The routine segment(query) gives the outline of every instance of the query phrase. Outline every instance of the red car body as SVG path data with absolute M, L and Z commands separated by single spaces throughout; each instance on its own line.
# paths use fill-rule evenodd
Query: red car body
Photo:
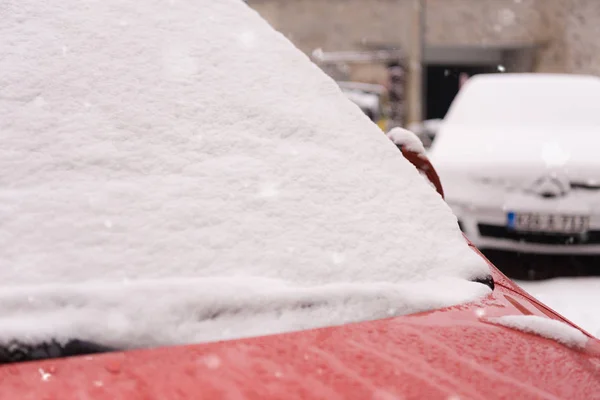
M 475 302 L 430 312 L 292 333 L 221 342 L 131 351 L 0 366 L 0 399 L 40 399 L 49 400 L 90 399 L 131 400 L 154 399 L 357 399 L 389 400 L 394 399 L 600 399 L 600 341 L 590 336 L 584 349 L 573 349 L 553 340 L 490 323 L 486 318 L 513 315 L 534 315 L 557 320 L 574 325 L 527 294 L 490 264 L 495 288 L 490 295 Z

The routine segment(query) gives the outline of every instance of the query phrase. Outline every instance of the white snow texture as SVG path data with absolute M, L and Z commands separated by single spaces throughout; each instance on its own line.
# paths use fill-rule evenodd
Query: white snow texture
M 560 321 L 538 316 L 528 315 L 511 315 L 493 318 L 489 318 L 488 321 L 500 325 L 525 332 L 535 334 L 561 343 L 567 346 L 575 348 L 584 348 L 589 338 L 579 330 Z
M 427 154 L 423 144 L 416 134 L 406 129 L 396 127 L 389 131 L 387 135 L 389 139 L 393 142 L 398 146 L 404 146 L 407 150 L 423 155 Z
M 133 0 L 64 1 L 19 0 L 6 3 L 0 21 L 0 251 L 0 331 L 3 339 L 76 338 L 127 347 L 179 343 L 262 334 L 414 312 L 464 302 L 489 292 L 485 286 L 465 279 L 487 275 L 487 265 L 466 246 L 451 211 L 373 123 L 310 60 L 239 0 L 147 0 L 143 5 Z
M 567 277 L 541 281 L 518 281 L 517 284 L 543 303 L 567 318 L 574 323 L 600 339 L 600 316 L 597 305 L 600 304 L 600 277 L 582 277 L 566 278 Z

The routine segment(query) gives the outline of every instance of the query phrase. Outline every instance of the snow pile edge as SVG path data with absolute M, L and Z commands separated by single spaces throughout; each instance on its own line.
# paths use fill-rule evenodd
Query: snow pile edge
M 388 138 L 398 146 L 403 146 L 408 150 L 417 153 L 421 155 L 425 155 L 426 151 L 423 144 L 416 134 L 406 129 L 397 127 L 390 130 L 387 134 Z
M 50 285 L 14 288 L 0 292 L 0 344 L 7 345 L 15 341 L 24 344 L 38 344 L 50 339 L 62 342 L 75 339 L 89 341 L 115 348 L 126 349 L 152 346 L 185 344 L 259 336 L 403 315 L 461 304 L 473 298 L 488 295 L 491 289 L 478 283 L 455 279 L 403 284 L 374 283 L 368 284 L 342 283 L 310 287 L 292 286 L 282 281 L 258 278 L 235 279 L 224 277 L 208 279 L 180 279 L 123 283 L 76 285 Z
M 535 334 L 558 342 L 573 348 L 584 348 L 588 340 L 587 336 L 577 329 L 566 324 L 560 321 L 538 316 L 530 315 L 512 315 L 486 319 L 490 322 L 499 325 L 518 330 L 523 332 Z

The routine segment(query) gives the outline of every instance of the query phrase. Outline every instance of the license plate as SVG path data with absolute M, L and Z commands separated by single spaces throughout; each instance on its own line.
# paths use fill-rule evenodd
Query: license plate
M 509 212 L 507 215 L 507 222 L 508 228 L 513 230 L 527 232 L 558 233 L 574 234 L 581 233 L 585 233 L 589 228 L 589 217 L 578 215 L 559 215 L 532 213 L 523 213 Z

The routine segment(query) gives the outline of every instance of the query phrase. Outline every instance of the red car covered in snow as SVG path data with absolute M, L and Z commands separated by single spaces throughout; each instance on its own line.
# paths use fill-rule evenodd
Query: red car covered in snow
M 301 399 L 316 398 L 339 399 L 476 399 L 480 398 L 535 399 L 596 399 L 600 392 L 600 346 L 598 340 L 585 333 L 588 342 L 581 348 L 573 348 L 551 339 L 490 323 L 488 319 L 506 316 L 532 316 L 559 321 L 579 329 L 523 291 L 490 265 L 494 280 L 494 291 L 479 304 L 466 304 L 430 312 L 314 330 L 205 344 L 111 353 L 0 366 L 0 397 L 4 399 L 81 399 L 231 399 Z
M 524 292 L 503 275 L 465 239 L 445 202 L 438 177 L 412 134 L 397 129 L 391 136 L 405 157 L 336 85 L 240 0 L 146 1 L 143 8 L 133 1 L 107 0 L 100 2 L 23 0 L 9 4 L 0 23 L 0 72 L 0 240 L 0 399 L 444 399 L 589 399 L 600 398 L 600 342 Z
M 0 398 L 65 399 L 93 398 L 98 399 L 295 399 L 319 398 L 336 399 L 473 399 L 484 398 L 555 399 L 596 399 L 600 393 L 600 342 L 525 292 L 488 262 L 492 280 L 480 283 L 492 286 L 493 292 L 479 301 L 417 314 L 303 331 L 212 343 L 121 352 L 74 342 L 57 347 L 55 355 L 48 345 L 28 349 L 42 354 L 41 359 L 87 353 L 77 357 L 8 364 L 0 368 Z M 438 182 L 436 172 L 422 155 L 402 148 L 403 154 L 434 182 Z M 479 256 L 484 257 L 469 244 Z

